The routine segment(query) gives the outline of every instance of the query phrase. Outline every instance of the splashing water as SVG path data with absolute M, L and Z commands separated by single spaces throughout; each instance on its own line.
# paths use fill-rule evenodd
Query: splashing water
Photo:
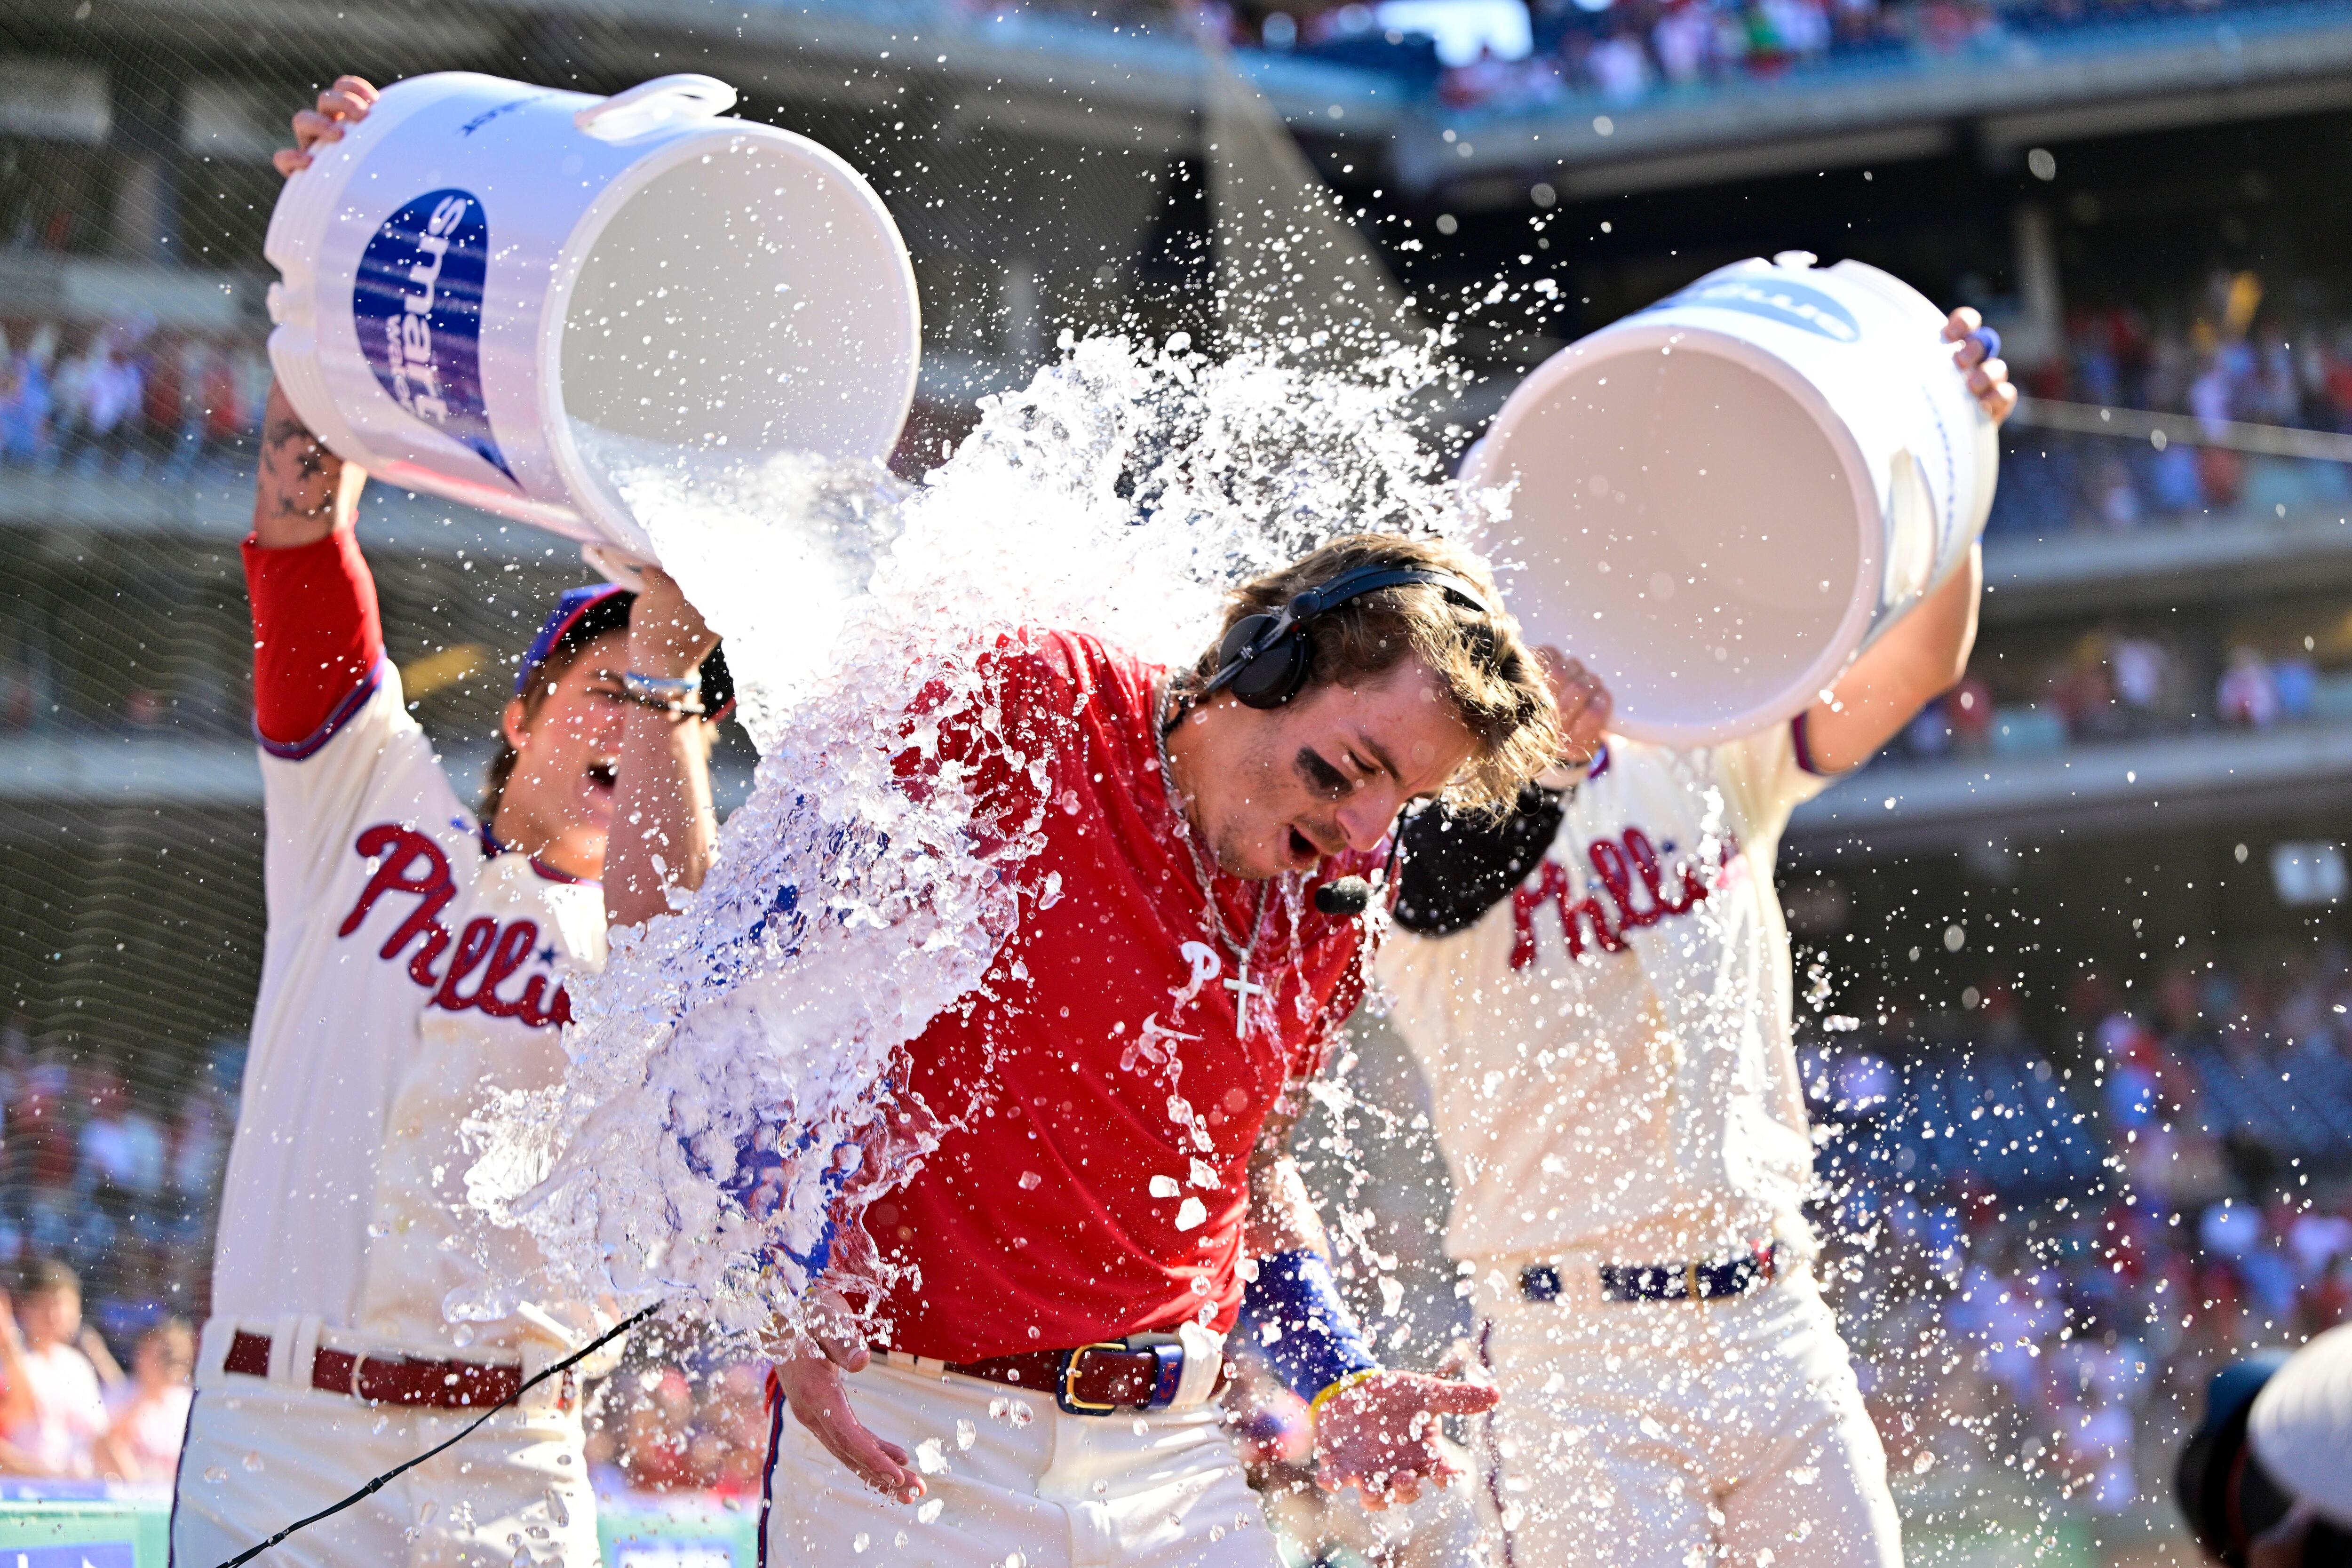
M 606 456 L 667 564 L 728 641 L 747 726 L 762 753 L 751 799 L 724 826 L 719 862 L 702 887 L 639 932 L 621 932 L 604 973 L 575 979 L 567 1076 L 554 1089 L 504 1096 L 473 1129 L 486 1152 L 468 1182 L 479 1207 L 537 1236 L 558 1289 L 667 1295 L 674 1309 L 743 1332 L 799 1333 L 841 1304 L 810 1291 L 817 1277 L 884 1286 L 888 1269 L 856 1224 L 865 1206 L 908 1175 L 957 1108 L 901 1104 L 887 1088 L 894 1058 L 939 1012 L 975 987 L 1029 903 L 1060 896 L 1021 874 L 1039 841 L 1036 820 L 975 832 L 964 770 L 939 763 L 942 716 L 976 714 L 981 745 L 1042 778 L 1045 759 L 1019 755 L 992 722 L 988 655 L 1027 627 L 1089 632 L 1160 663 L 1188 660 L 1208 638 L 1223 589 L 1347 531 L 1461 532 L 1494 509 L 1435 476 L 1412 426 L 1412 404 L 1441 378 L 1430 346 L 1314 374 L 1267 354 L 1211 363 L 1178 335 L 1163 349 L 1064 335 L 1065 356 L 1020 394 L 988 401 L 978 430 L 919 486 L 789 461 L 710 473 L 665 457 Z M 452 1315 L 487 1315 L 503 1302 L 453 1301 Z

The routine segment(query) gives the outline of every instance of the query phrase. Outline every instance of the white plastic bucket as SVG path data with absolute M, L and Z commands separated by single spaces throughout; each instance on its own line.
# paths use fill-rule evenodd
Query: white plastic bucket
M 876 192 L 840 157 L 802 136 L 720 115 L 736 95 L 710 77 L 668 76 L 605 100 L 467 73 L 439 73 L 392 85 L 367 118 L 286 183 L 265 246 L 283 279 L 270 289 L 272 364 L 293 405 L 331 449 L 391 484 L 430 492 L 581 540 L 595 559 L 654 559 L 651 543 L 601 470 L 599 452 L 709 452 L 736 462 L 785 451 L 839 460 L 878 459 L 889 453 L 914 396 L 920 323 L 913 273 L 898 232 Z
M 1505 581 L 1511 607 L 1528 631 L 1579 658 L 1612 687 L 1618 729 L 1632 737 L 1683 746 L 1712 743 L 1762 731 L 1806 709 L 1855 655 L 1965 560 L 1990 511 L 1999 460 L 1995 434 L 1939 337 L 1946 314 L 1899 279 L 1853 260 L 1818 269 L 1806 254 L 1726 266 L 1658 304 L 1591 334 L 1545 362 L 1514 393 L 1464 468 L 1473 484 L 1516 487 L 1495 554 L 1519 566 Z

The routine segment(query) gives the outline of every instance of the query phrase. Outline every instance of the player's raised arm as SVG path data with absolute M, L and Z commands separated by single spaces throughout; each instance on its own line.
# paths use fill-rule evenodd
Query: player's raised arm
M 273 385 L 267 404 L 257 475 L 254 542 L 267 549 L 290 548 L 315 542 L 352 525 L 366 473 L 330 453 L 295 412 L 280 389 Z M 313 146 L 342 138 L 345 125 L 363 120 L 377 100 L 377 89 L 362 79 L 345 75 L 319 98 L 316 108 L 300 110 L 292 121 L 297 147 L 277 151 L 273 161 L 280 174 L 289 176 L 310 166 Z
M 643 569 L 646 586 L 630 610 L 627 670 L 621 679 L 633 704 L 625 726 L 616 782 L 616 801 L 604 881 L 607 920 L 614 926 L 635 925 L 667 910 L 669 890 L 698 888 L 716 854 L 718 828 L 708 767 L 715 725 L 699 721 L 703 705 L 698 668 L 719 642 L 673 578 L 657 568 Z
M 383 649 L 373 585 L 352 536 L 366 473 L 329 451 L 296 412 L 281 388 L 273 384 L 266 405 L 257 465 L 253 531 L 247 542 L 245 563 L 254 621 L 256 729 L 262 743 L 278 754 L 299 757 L 316 751 L 351 696 L 372 679 Z M 307 150 L 329 129 L 340 138 L 340 121 L 362 118 L 374 100 L 374 89 L 348 77 L 294 121 L 299 151 L 280 153 L 308 164 Z M 337 120 L 325 113 L 331 98 Z

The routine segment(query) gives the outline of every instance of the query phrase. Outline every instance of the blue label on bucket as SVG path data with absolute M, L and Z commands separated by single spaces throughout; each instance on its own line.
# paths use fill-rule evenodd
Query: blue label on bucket
M 428 193 L 404 205 L 381 226 L 362 256 L 352 302 L 359 342 L 381 385 L 408 412 L 477 453 L 508 479 L 515 479 L 489 426 L 478 360 L 480 321 L 488 252 L 486 216 L 479 199 L 466 191 L 447 189 Z
M 1705 279 L 1648 309 L 1654 310 L 1698 305 L 1738 311 L 1780 322 L 1843 343 L 1857 342 L 1861 334 L 1858 321 L 1849 310 L 1835 299 L 1810 286 L 1770 276 L 1738 276 Z

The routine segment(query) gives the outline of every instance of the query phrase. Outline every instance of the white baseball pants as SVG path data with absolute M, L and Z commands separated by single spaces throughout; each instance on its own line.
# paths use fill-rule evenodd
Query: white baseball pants
M 1883 1447 L 1864 1408 L 1842 1337 L 1808 1267 L 1798 1265 L 1753 1295 L 1701 1302 L 1606 1302 L 1593 1268 L 1562 1268 L 1563 1295 L 1538 1303 L 1492 1287 L 1482 1346 L 1504 1398 L 1490 1420 L 1491 1493 L 1508 1568 L 1902 1568 L 1899 1525 L 1886 1480 Z
M 870 1430 L 915 1454 L 929 1491 L 920 1505 L 898 1504 L 864 1487 L 775 1402 L 761 1521 L 763 1568 L 855 1568 L 865 1563 L 912 1568 L 1281 1568 L 1281 1558 L 1215 1402 L 1187 1410 L 1097 1416 L 1064 1414 L 1049 1397 L 952 1374 L 919 1373 L 878 1361 L 846 1380 L 853 1407 Z
M 350 1508 L 293 1536 L 256 1561 L 256 1568 L 596 1568 L 600 1553 L 579 1408 L 557 1409 L 559 1378 L 487 1422 L 479 1432 Z M 226 1373 L 220 1365 L 232 1325 L 207 1324 L 173 1502 L 171 1568 L 212 1568 L 448 1437 L 477 1418 L 478 1412 L 378 1406 L 296 1382 Z

